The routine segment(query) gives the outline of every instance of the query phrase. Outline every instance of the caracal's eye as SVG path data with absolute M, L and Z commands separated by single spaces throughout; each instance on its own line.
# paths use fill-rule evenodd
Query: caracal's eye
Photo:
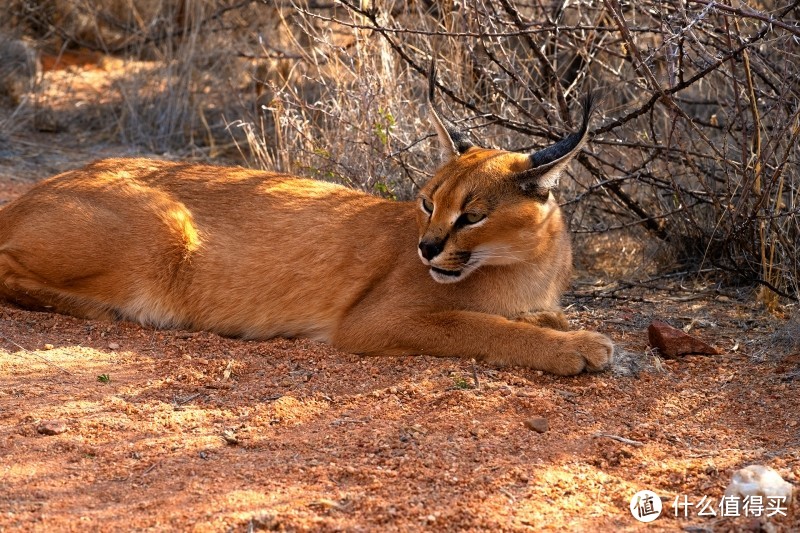
M 466 213 L 462 214 L 459 218 L 461 223 L 465 225 L 472 225 L 477 223 L 481 221 L 486 218 L 486 215 L 481 213 L 473 213 L 469 212 L 471 213 Z
M 433 202 L 427 198 L 422 197 L 421 201 L 422 207 L 424 211 L 430 215 L 433 212 L 434 206 Z

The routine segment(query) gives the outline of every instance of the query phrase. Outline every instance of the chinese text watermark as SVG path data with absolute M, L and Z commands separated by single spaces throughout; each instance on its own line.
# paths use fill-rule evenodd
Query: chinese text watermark
M 789 502 L 786 496 L 767 496 L 755 495 L 742 497 L 733 495 L 725 495 L 718 501 L 707 496 L 692 499 L 685 495 L 677 495 L 672 503 L 673 511 L 675 518 L 687 518 L 691 516 L 704 517 L 748 517 L 767 518 L 787 516 Z M 642 490 L 633 495 L 630 502 L 630 512 L 639 522 L 650 522 L 656 519 L 661 515 L 663 507 L 661 498 L 654 491 Z

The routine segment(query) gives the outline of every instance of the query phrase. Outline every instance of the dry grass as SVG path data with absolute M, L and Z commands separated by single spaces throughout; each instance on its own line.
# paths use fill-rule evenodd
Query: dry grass
M 505 0 L 480 0 L 461 5 L 433 2 L 354 3 L 307 0 L 271 2 L 144 0 L 4 0 L 6 34 L 20 35 L 39 50 L 57 57 L 79 46 L 105 54 L 110 85 L 80 109 L 59 107 L 58 89 L 80 77 L 78 72 L 44 75 L 41 84 L 22 94 L 42 114 L 61 128 L 93 131 L 152 152 L 242 162 L 339 182 L 390 197 L 409 198 L 437 164 L 424 103 L 425 72 L 432 57 L 438 58 L 441 101 L 447 113 L 487 145 L 526 151 L 552 142 L 571 129 L 576 100 L 593 88 L 606 94 L 594 121 L 594 141 L 562 181 L 561 196 L 581 245 L 628 258 L 631 268 L 609 265 L 620 276 L 651 276 L 658 270 L 705 272 L 712 268 L 720 281 L 762 286 L 758 297 L 770 308 L 798 296 L 800 279 L 799 164 L 796 147 L 800 129 L 800 76 L 796 42 L 800 33 L 793 7 L 760 2 L 758 9 L 710 4 L 702 0 L 685 3 L 641 2 L 620 7 L 616 0 L 544 4 Z M 626 241 L 624 254 L 614 254 L 616 240 Z
M 0 117 L 0 143 L 14 132 L 28 125 L 30 99 L 35 90 L 37 81 L 37 66 L 35 50 L 25 42 L 9 35 L 0 33 L 0 106 L 12 110 L 6 117 Z

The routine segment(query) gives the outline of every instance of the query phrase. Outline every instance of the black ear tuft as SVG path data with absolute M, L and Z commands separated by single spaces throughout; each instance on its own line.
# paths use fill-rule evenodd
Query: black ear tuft
M 434 120 L 434 124 L 436 128 L 442 150 L 447 158 L 452 158 L 457 157 L 465 152 L 474 145 L 468 132 L 461 131 L 457 128 L 448 120 L 443 117 L 435 104 L 435 90 L 436 80 L 435 61 L 432 58 L 428 78 L 429 83 L 428 90 L 428 105 Z
M 590 118 L 593 107 L 594 97 L 590 91 L 585 97 L 583 103 L 583 110 L 580 130 L 569 135 L 557 143 L 532 154 L 530 157 L 532 167 L 538 167 L 552 163 L 557 160 L 568 155 L 574 150 L 582 144 L 587 133 Z
M 578 131 L 570 134 L 560 141 L 529 156 L 531 168 L 514 176 L 520 187 L 525 193 L 535 197 L 546 199 L 549 195 L 549 191 L 556 187 L 559 181 L 560 175 L 563 170 L 580 150 L 585 142 L 587 137 L 589 123 L 593 106 L 594 98 L 590 92 L 584 99 L 581 127 Z
M 467 150 L 475 145 L 469 132 L 462 131 L 448 126 L 447 131 L 459 154 L 464 154 Z

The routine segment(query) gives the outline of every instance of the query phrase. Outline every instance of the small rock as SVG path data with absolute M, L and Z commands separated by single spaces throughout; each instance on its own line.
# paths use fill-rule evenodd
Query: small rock
M 116 350 L 120 349 L 120 345 L 117 343 L 113 342 L 108 344 L 108 348 L 111 350 Z
M 736 498 L 737 504 L 740 508 L 745 497 L 760 496 L 765 502 L 770 498 L 779 498 L 783 507 L 788 508 L 792 501 L 793 488 L 791 484 L 783 480 L 781 476 L 772 468 L 762 465 L 750 465 L 735 472 L 730 483 L 725 492 L 725 496 Z
M 524 421 L 525 426 L 529 429 L 537 432 L 538 433 L 543 433 L 549 430 L 549 424 L 547 418 L 532 418 Z
M 486 429 L 480 427 L 478 428 L 473 428 L 469 431 L 471 435 L 477 438 L 481 438 L 485 437 L 488 433 Z
M 650 345 L 658 349 L 660 354 L 665 357 L 673 357 L 690 354 L 716 355 L 721 354 L 716 348 L 661 321 L 655 320 L 648 326 L 648 334 Z
M 65 422 L 61 420 L 50 420 L 41 422 L 37 427 L 37 432 L 44 435 L 58 435 L 63 433 L 67 431 L 67 426 Z
M 47 350 L 52 350 L 56 347 L 53 344 L 47 343 L 44 345 L 44 349 Z
M 253 516 L 250 521 L 248 530 L 256 530 L 275 531 L 282 529 L 280 520 L 276 515 L 270 512 L 264 511 Z
M 222 436 L 226 443 L 231 445 L 235 445 L 239 444 L 238 438 L 234 430 L 230 429 L 223 430 Z

